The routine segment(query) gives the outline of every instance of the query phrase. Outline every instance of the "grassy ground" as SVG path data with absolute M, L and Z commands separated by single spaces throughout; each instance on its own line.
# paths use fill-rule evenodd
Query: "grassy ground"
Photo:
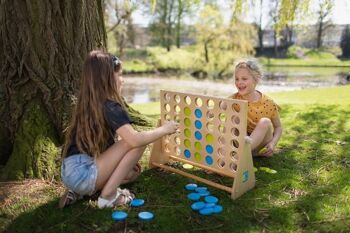
M 112 209 L 101 210 L 97 209 L 94 199 L 87 199 L 62 210 L 57 209 L 58 199 L 63 190 L 62 185 L 46 181 L 32 180 L 16 183 L 0 183 L 0 229 L 9 232 L 211 232 L 349 232 L 350 224 L 350 86 L 333 88 L 308 90 L 270 94 L 282 107 L 281 116 L 284 127 L 284 134 L 279 144 L 278 150 L 274 157 L 267 159 L 262 158 L 254 159 L 254 165 L 259 169 L 256 173 L 256 187 L 242 196 L 238 200 L 232 201 L 226 192 L 208 188 L 219 199 L 220 204 L 224 206 L 224 210 L 221 214 L 203 217 L 189 209 L 191 203 L 186 197 L 187 191 L 182 187 L 193 180 L 154 169 L 146 169 L 149 150 L 143 160 L 145 170 L 136 182 L 127 186 L 146 202 L 145 206 L 138 208 L 118 208 L 129 212 L 129 216 L 126 222 L 112 222 L 111 217 Z M 156 120 L 159 113 L 159 102 L 150 104 L 133 106 Z M 156 218 L 150 222 L 142 222 L 136 218 L 139 211 L 152 211 Z M 193 173 L 230 185 L 230 179 L 204 173 L 200 170 L 194 170 Z M 276 174 L 267 173 L 258 168 L 267 167 L 277 170 Z

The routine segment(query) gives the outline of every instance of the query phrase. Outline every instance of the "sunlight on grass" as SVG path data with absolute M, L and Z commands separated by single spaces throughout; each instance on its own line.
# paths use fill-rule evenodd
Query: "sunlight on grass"
M 57 210 L 58 196 L 62 190 L 54 186 L 49 190 L 33 196 L 20 194 L 13 198 L 13 203 L 1 206 L 0 223 L 5 224 L 6 228 L 0 228 L 10 232 L 25 232 L 29 229 L 33 232 L 51 231 L 56 232 L 198 232 L 347 232 L 350 227 L 350 152 L 350 106 L 350 86 L 323 89 L 314 89 L 270 94 L 282 107 L 281 116 L 284 132 L 275 155 L 271 158 L 254 158 L 254 166 L 258 169 L 256 173 L 256 187 L 236 200 L 232 200 L 227 192 L 208 187 L 210 192 L 219 198 L 219 203 L 225 208 L 222 213 L 212 216 L 202 216 L 190 209 L 192 202 L 187 199 L 184 186 L 195 181 L 175 174 L 155 169 L 148 169 L 147 165 L 150 152 L 148 147 L 141 161 L 144 169 L 137 181 L 126 186 L 135 193 L 137 197 L 145 200 L 145 205 L 138 208 L 124 206 L 114 209 L 129 212 L 127 224 L 111 221 L 111 209 L 98 210 L 95 203 L 97 197 L 79 202 L 62 210 Z M 159 102 L 143 104 L 132 104 L 134 108 L 153 119 L 159 118 L 160 109 Z M 200 169 L 191 169 L 193 174 L 228 186 L 232 184 L 232 179 L 205 173 Z M 141 211 L 152 211 L 156 218 L 150 222 L 140 222 L 136 215 Z M 274 175 L 261 169 L 262 166 L 278 171 Z M 39 196 L 41 203 L 33 204 Z
M 300 90 L 296 91 L 284 92 L 280 92 L 268 93 L 268 95 L 272 97 L 278 104 L 308 104 L 341 105 L 350 105 L 350 85 L 345 86 L 326 88 L 320 88 Z

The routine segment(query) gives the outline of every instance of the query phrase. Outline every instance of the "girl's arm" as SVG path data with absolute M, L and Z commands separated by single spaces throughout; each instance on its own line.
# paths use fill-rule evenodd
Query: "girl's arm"
M 130 145 L 135 148 L 135 147 L 139 147 L 144 146 L 150 143 L 151 143 L 165 135 L 175 133 L 175 132 L 178 128 L 178 123 L 177 123 L 173 121 L 168 121 L 163 125 L 157 128 L 147 131 L 137 132 L 139 131 L 134 130 L 132 126 L 130 124 L 126 124 L 116 130 L 117 134 Z
M 271 119 L 274 129 L 273 135 L 273 139 L 272 139 L 271 143 L 273 143 L 274 147 L 276 146 L 282 134 L 282 125 L 280 119 L 280 117 L 278 116 L 276 117 Z

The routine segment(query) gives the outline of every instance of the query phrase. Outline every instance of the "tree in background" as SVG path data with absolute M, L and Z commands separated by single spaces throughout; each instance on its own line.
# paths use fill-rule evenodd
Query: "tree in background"
M 334 4 L 332 0 L 319 0 L 319 8 L 317 12 L 317 35 L 316 48 L 321 48 L 322 46 L 322 39 L 324 34 L 326 30 L 332 27 L 332 25 L 330 17 L 333 7 Z
M 152 35 L 152 40 L 154 45 L 160 45 L 170 51 L 171 46 L 175 44 L 179 49 L 181 45 L 181 37 L 184 29 L 183 25 L 183 21 L 185 17 L 191 15 L 194 8 L 201 2 L 198 0 L 157 0 L 155 5 L 151 3 L 145 3 L 146 12 L 152 16 L 152 21 L 150 25 L 150 31 Z
M 178 48 L 180 48 L 181 44 L 182 24 L 184 17 L 190 15 L 195 7 L 201 2 L 198 0 L 177 0 L 176 5 L 176 13 L 177 11 L 175 36 L 176 46 Z
M 203 66 L 205 70 L 213 75 L 214 79 L 219 78 L 223 78 L 223 74 L 228 71 L 233 62 L 236 58 L 253 54 L 254 50 L 254 42 L 253 38 L 254 30 L 253 26 L 244 23 L 238 20 L 234 16 L 227 26 L 224 22 L 223 17 L 218 7 L 214 4 L 209 4 L 204 6 L 203 10 L 201 12 L 197 23 L 196 24 L 196 34 L 197 46 L 201 52 L 203 59 Z
M 341 38 L 340 46 L 342 51 L 342 57 L 347 58 L 349 58 L 350 56 L 350 34 L 349 25 L 346 25 L 346 26 L 343 30 Z
M 122 59 L 124 55 L 124 48 L 127 46 L 133 46 L 135 43 L 135 32 L 132 17 L 133 12 L 137 9 L 137 5 L 136 1 L 124 0 L 109 0 L 105 2 L 105 10 L 106 12 L 105 17 L 107 22 L 111 21 L 113 22 L 112 26 L 107 23 L 107 33 L 113 33 L 114 38 L 116 42 L 116 46 L 118 50 L 118 57 L 119 55 Z
M 171 47 L 174 43 L 173 34 L 173 29 L 175 22 L 176 15 L 174 11 L 175 1 L 177 0 L 157 0 L 155 5 L 151 4 L 146 4 L 148 14 L 153 14 L 152 21 L 149 26 L 150 32 L 152 36 L 152 44 L 156 45 L 160 45 L 170 51 Z

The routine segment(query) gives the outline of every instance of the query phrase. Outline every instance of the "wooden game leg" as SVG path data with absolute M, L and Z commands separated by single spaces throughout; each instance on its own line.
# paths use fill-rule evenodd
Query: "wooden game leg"
M 162 143 L 162 138 L 161 138 L 154 142 L 152 148 L 149 163 L 149 168 L 154 168 L 153 162 L 159 164 L 164 164 L 168 162 L 169 160 L 169 156 L 164 153 L 164 149 Z M 158 128 L 161 124 L 161 122 L 159 119 L 157 124 Z
M 251 151 L 251 145 L 245 141 L 242 154 L 237 165 L 237 170 L 235 178 L 233 184 L 232 188 L 231 197 L 232 199 L 236 199 L 246 192 L 247 191 L 251 189 L 255 186 L 255 176 Z

